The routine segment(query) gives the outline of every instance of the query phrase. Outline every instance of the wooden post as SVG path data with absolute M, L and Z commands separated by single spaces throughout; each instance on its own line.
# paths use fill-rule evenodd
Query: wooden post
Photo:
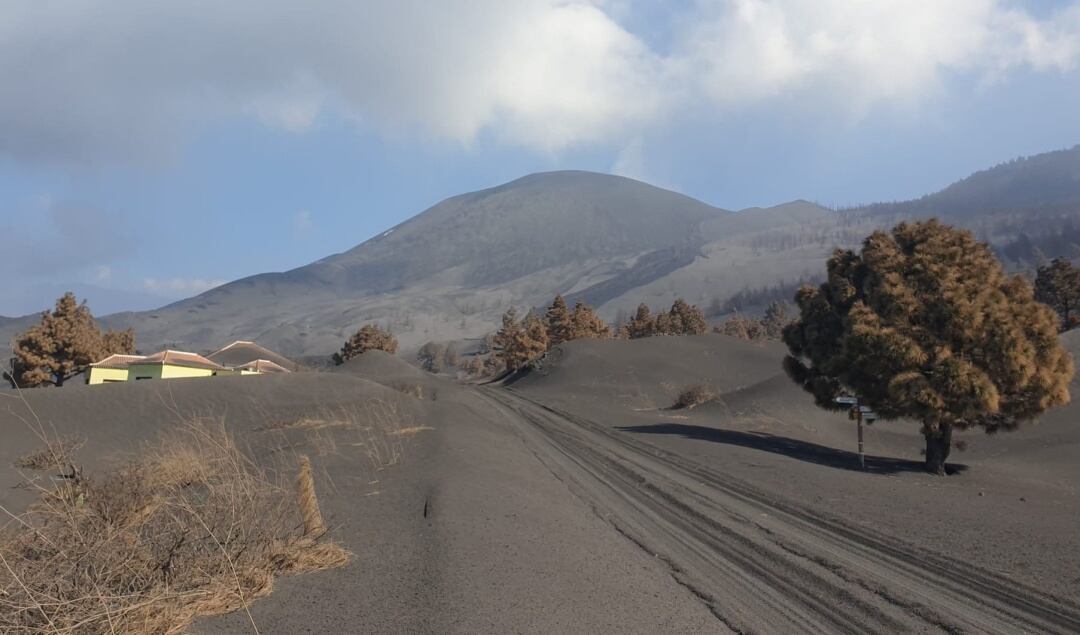
M 863 414 L 860 407 L 856 406 L 857 414 L 857 426 L 858 448 L 858 452 L 860 467 L 865 470 L 865 462 L 863 436 Z

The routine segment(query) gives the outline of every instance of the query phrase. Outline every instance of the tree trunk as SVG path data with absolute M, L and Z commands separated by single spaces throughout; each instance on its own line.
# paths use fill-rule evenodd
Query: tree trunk
M 952 427 L 950 423 L 941 422 L 932 427 L 926 426 L 924 433 L 926 442 L 925 465 L 926 471 L 932 474 L 946 476 L 946 460 L 949 455 L 951 447 Z

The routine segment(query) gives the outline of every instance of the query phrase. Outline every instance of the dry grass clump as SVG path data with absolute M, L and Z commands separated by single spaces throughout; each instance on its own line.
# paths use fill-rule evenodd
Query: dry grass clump
M 67 469 L 72 466 L 73 460 L 72 455 L 82 447 L 85 441 L 78 437 L 67 436 L 54 439 L 45 438 L 45 446 L 41 449 L 18 458 L 14 463 L 15 468 L 42 471 L 56 469 Z
M 680 392 L 671 408 L 674 409 L 690 409 L 703 404 L 715 401 L 718 395 L 712 387 L 704 383 L 700 383 L 686 387 Z
M 389 387 L 399 392 L 413 397 L 422 400 L 424 392 L 423 390 L 423 386 L 417 383 L 399 382 L 391 382 Z
M 138 458 L 99 479 L 76 470 L 40 490 L 39 501 L 0 529 L 0 633 L 174 633 L 183 630 L 195 617 L 246 609 L 252 599 L 270 593 L 275 575 L 316 570 L 345 564 L 349 553 L 323 539 L 325 529 L 315 496 L 309 463 L 303 462 L 296 491 L 271 481 L 267 474 L 241 453 L 222 426 L 193 426 L 141 454 Z

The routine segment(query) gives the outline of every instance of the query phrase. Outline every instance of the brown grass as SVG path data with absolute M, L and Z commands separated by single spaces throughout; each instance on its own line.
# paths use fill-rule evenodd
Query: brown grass
M 391 382 L 389 387 L 399 392 L 413 397 L 420 400 L 424 398 L 423 386 L 417 383 L 399 382 Z
M 279 450 L 284 451 L 303 445 L 312 449 L 320 456 L 336 455 L 351 448 L 359 448 L 376 471 L 398 464 L 403 457 L 406 439 L 431 428 L 418 424 L 398 400 L 375 398 L 347 408 L 324 410 L 312 416 L 273 424 L 256 429 L 260 431 L 286 433 L 293 430 L 301 431 L 305 434 L 303 441 L 299 443 L 292 439 Z
M 674 409 L 690 409 L 716 400 L 718 396 L 715 390 L 710 386 L 704 383 L 700 383 L 683 388 L 680 392 L 671 408 Z
M 73 454 L 79 450 L 84 444 L 84 440 L 77 437 L 68 436 L 54 439 L 45 438 L 44 447 L 39 450 L 20 457 L 14 463 L 15 468 L 40 471 L 58 469 L 69 469 L 73 462 Z
M 435 429 L 429 426 L 418 425 L 416 426 L 412 426 L 400 428 L 392 431 L 389 433 L 398 436 L 412 436 L 424 431 L 432 430 Z
M 75 470 L 40 490 L 38 502 L 0 528 L 0 633 L 176 633 L 186 628 L 196 616 L 246 610 L 251 600 L 271 592 L 274 576 L 340 566 L 348 560 L 348 552 L 322 539 L 326 529 L 318 510 L 310 468 L 300 471 L 298 491 L 274 482 L 240 451 L 221 425 L 193 425 L 141 453 L 138 458 L 100 478 Z

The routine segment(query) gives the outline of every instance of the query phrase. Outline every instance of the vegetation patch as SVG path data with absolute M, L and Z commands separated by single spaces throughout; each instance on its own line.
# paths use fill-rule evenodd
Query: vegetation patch
M 270 592 L 275 576 L 341 566 L 348 560 L 348 552 L 324 539 L 326 530 L 319 510 L 309 464 L 301 457 L 302 468 L 295 484 L 277 483 L 240 452 L 221 426 L 192 425 L 109 474 L 90 476 L 77 469 L 49 487 L 40 487 L 38 502 L 0 528 L 0 633 L 173 633 L 181 631 L 197 617 L 247 609 L 251 601 Z
M 58 469 L 62 470 L 72 467 L 74 454 L 84 445 L 85 440 L 78 437 L 67 436 L 56 439 L 46 439 L 45 447 L 20 457 L 14 462 L 14 466 L 19 469 L 41 471 Z
M 421 400 L 424 398 L 423 386 L 418 383 L 402 382 L 391 382 L 389 387 L 401 393 L 415 398 Z
M 715 390 L 710 386 L 704 383 L 699 383 L 685 388 L 680 392 L 671 408 L 672 409 L 692 409 L 697 406 L 716 401 L 718 396 Z

